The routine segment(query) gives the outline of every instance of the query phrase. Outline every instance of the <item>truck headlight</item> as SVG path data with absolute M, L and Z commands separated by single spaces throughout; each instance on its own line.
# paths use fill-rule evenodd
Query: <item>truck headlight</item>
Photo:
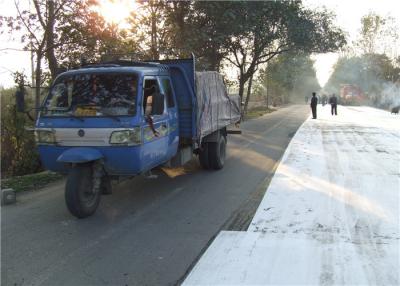
M 112 132 L 109 140 L 110 144 L 125 145 L 140 145 L 142 140 L 141 139 L 141 132 L 140 127 L 137 127 L 132 129 L 120 130 Z
M 49 130 L 35 130 L 35 139 L 36 143 L 43 144 L 55 144 L 56 142 L 55 134 L 53 131 Z

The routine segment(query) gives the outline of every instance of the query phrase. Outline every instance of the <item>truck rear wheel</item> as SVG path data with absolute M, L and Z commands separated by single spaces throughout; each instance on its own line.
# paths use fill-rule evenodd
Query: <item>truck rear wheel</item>
M 202 168 L 207 170 L 210 169 L 209 158 L 209 150 L 208 146 L 209 144 L 208 142 L 204 142 L 201 144 L 201 148 L 199 152 L 199 161 Z
M 220 135 L 217 141 L 218 142 L 210 142 L 208 148 L 208 156 L 210 168 L 217 170 L 222 169 L 224 165 L 225 161 L 226 151 L 226 140 L 225 136 L 221 135 Z
M 71 214 L 78 218 L 84 218 L 89 216 L 93 214 L 96 210 L 99 204 L 100 200 L 100 191 L 94 192 L 93 187 L 93 172 L 91 164 L 80 164 L 72 168 L 69 173 L 67 178 L 65 192 L 65 198 L 67 207 Z

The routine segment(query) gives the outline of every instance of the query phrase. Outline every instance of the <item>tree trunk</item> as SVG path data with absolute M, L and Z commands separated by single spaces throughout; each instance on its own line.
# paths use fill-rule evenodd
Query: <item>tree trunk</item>
M 214 70 L 215 71 L 220 72 L 220 65 L 222 58 L 218 50 L 218 46 L 214 47 L 212 47 L 211 52 L 207 57 L 210 65 L 209 68 L 210 70 Z
M 251 96 L 251 92 L 253 77 L 253 75 L 251 75 L 251 78 L 250 76 L 247 92 L 247 94 L 244 107 L 244 114 L 247 114 L 247 111 L 249 100 Z
M 159 55 L 157 39 L 157 15 L 156 10 L 155 12 L 156 7 L 152 7 L 151 20 L 151 53 L 152 59 L 158 60 L 159 59 Z M 151 2 L 151 5 L 158 5 L 152 2 Z
M 47 33 L 46 40 L 47 38 L 46 45 L 46 57 L 49 64 L 49 68 L 53 79 L 57 76 L 58 70 L 58 65 L 54 50 L 54 30 L 55 20 L 54 1 L 52 0 L 48 0 L 47 4 L 48 8 L 48 21 L 46 29 L 46 35 Z
M 172 1 L 173 12 L 169 15 L 172 19 L 176 25 L 176 36 L 174 37 L 174 41 L 175 47 L 172 47 L 172 49 L 176 47 L 178 49 L 176 52 L 178 56 L 183 58 L 188 56 L 184 53 L 188 50 L 188 46 L 185 40 L 186 36 L 186 26 L 185 17 L 189 8 L 187 7 L 191 4 L 189 2 L 181 1 Z
M 240 75 L 239 80 L 239 96 L 241 103 L 243 99 L 244 87 L 245 83 L 243 79 L 243 77 L 244 76 Z
M 35 112 L 35 116 L 36 120 L 38 118 L 40 103 L 41 75 L 41 64 L 42 56 L 41 52 L 38 51 L 36 54 L 37 60 L 36 64 L 35 77 L 35 108 L 36 108 Z

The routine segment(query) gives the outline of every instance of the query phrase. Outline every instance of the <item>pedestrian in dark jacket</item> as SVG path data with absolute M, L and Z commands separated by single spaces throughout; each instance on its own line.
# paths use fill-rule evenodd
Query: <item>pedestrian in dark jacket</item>
M 332 95 L 329 100 L 329 102 L 331 105 L 331 114 L 333 115 L 337 115 L 337 98 L 334 93 L 333 95 L 332 93 Z
M 313 119 L 316 119 L 317 117 L 317 110 L 318 98 L 316 97 L 316 93 L 314 92 L 313 91 L 312 95 L 310 107 L 311 107 Z

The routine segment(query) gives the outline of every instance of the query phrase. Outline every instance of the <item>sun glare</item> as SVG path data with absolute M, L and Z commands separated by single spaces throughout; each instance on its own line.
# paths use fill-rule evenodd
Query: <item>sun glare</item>
M 137 3 L 132 0 L 100 0 L 99 3 L 99 7 L 98 11 L 104 18 L 108 23 L 118 24 L 117 25 L 122 28 L 126 24 L 126 20 L 129 16 L 131 12 L 137 8 Z

